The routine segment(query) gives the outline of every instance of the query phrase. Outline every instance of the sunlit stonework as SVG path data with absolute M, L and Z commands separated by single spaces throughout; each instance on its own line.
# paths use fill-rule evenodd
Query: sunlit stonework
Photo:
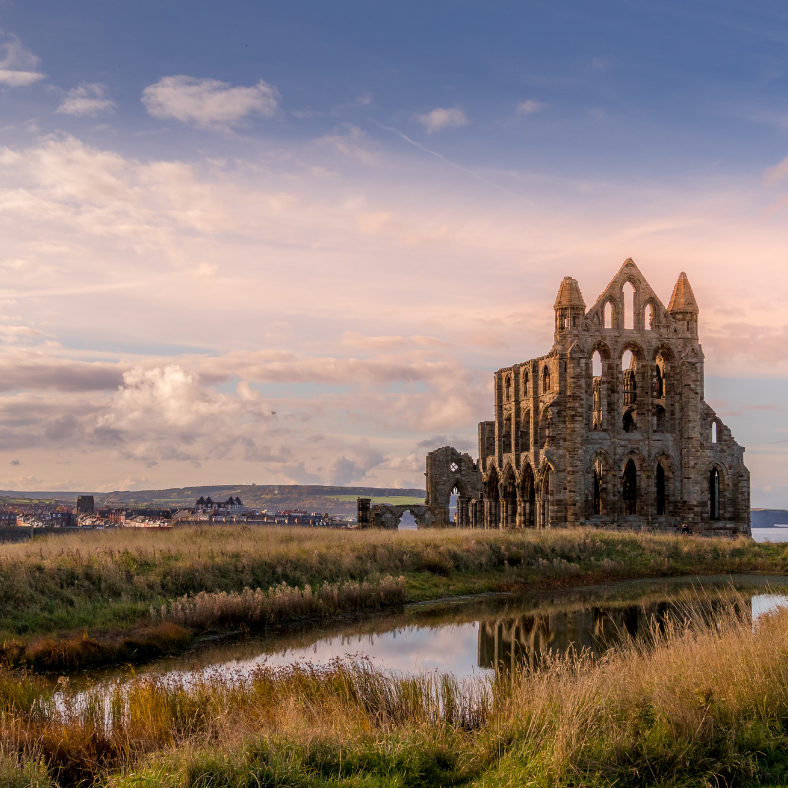
M 495 419 L 479 423 L 479 462 L 446 447 L 427 457 L 427 504 L 435 524 L 448 524 L 449 492 L 458 493 L 456 523 L 462 526 L 500 528 L 598 525 L 669 530 L 685 528 L 702 534 L 750 534 L 750 482 L 741 447 L 704 398 L 704 357 L 698 338 L 698 307 L 686 274 L 680 273 L 667 309 L 630 258 L 588 311 L 576 279 L 564 277 L 555 304 L 555 342 L 549 354 L 499 370 L 494 376 Z

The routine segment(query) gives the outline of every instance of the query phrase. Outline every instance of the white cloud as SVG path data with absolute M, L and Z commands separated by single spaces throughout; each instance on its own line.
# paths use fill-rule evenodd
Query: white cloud
M 278 108 L 280 95 L 276 88 L 261 80 L 253 87 L 234 87 L 227 83 L 212 79 L 202 79 L 181 75 L 164 77 L 144 89 L 142 100 L 149 114 L 158 118 L 172 118 L 202 127 L 214 125 L 235 125 L 252 113 L 258 113 L 267 117 L 273 116 Z
M 99 83 L 85 83 L 68 91 L 56 112 L 73 115 L 87 115 L 92 116 L 101 111 L 110 109 L 116 106 L 114 102 L 105 97 L 106 87 Z
M 459 108 L 437 108 L 428 113 L 418 116 L 417 120 L 426 128 L 428 134 L 450 127 L 456 127 L 468 125 L 470 122 L 464 112 Z
M 29 51 L 25 49 L 17 37 L 0 31 L 0 55 L 4 55 L 0 61 L 0 83 L 9 87 L 23 87 L 28 86 L 44 78 L 45 75 L 35 70 L 39 62 L 39 58 Z
M 529 99 L 522 102 L 517 106 L 517 114 L 533 114 L 538 112 L 545 106 L 544 103 L 534 100 Z

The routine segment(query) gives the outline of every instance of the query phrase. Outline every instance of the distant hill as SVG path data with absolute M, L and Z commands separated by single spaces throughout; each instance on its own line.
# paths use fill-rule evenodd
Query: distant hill
M 138 491 L 94 492 L 48 491 L 40 492 L 0 491 L 0 498 L 4 505 L 16 503 L 43 502 L 75 503 L 78 495 L 93 495 L 97 506 L 107 506 L 119 508 L 173 508 L 193 506 L 199 497 L 209 497 L 221 502 L 231 496 L 240 498 L 246 506 L 257 509 L 283 510 L 288 509 L 327 512 L 331 514 L 354 514 L 356 510 L 356 497 L 365 497 L 396 503 L 410 503 L 423 502 L 426 492 L 422 489 L 414 489 L 304 485 L 217 485 Z
M 757 528 L 760 527 L 771 527 L 777 524 L 784 525 L 788 525 L 788 510 L 782 509 L 751 509 L 751 527 Z

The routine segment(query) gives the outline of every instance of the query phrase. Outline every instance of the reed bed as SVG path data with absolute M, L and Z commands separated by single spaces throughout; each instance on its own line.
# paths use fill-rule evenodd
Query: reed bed
M 72 693 L 65 680 L 55 687 L 35 677 L 0 676 L 0 741 L 15 743 L 3 756 L 61 786 L 104 785 L 114 788 L 248 786 L 558 785 L 595 786 L 784 784 L 788 778 L 788 610 L 765 616 L 754 626 L 744 606 L 733 601 L 717 609 L 712 620 L 688 611 L 686 617 L 654 624 L 649 632 L 593 662 L 587 654 L 567 654 L 533 670 L 498 679 L 480 677 L 463 681 L 430 672 L 408 677 L 381 672 L 362 660 L 338 660 L 327 666 L 263 667 L 249 677 L 206 672 L 191 680 L 141 677 L 121 686 Z
M 376 582 L 388 576 L 405 578 L 406 598 L 412 600 L 524 586 L 539 587 L 701 573 L 788 572 L 788 545 L 760 545 L 746 539 L 727 540 L 585 529 L 509 532 L 453 529 L 411 532 L 360 531 L 234 526 L 175 528 L 157 533 L 143 528 L 39 538 L 27 543 L 0 545 L 0 640 L 94 629 L 122 629 L 146 623 L 151 605 L 157 607 L 189 594 L 243 593 L 244 588 L 267 590 L 282 585 L 316 589 L 326 584 Z
M 283 583 L 269 590 L 244 588 L 242 592 L 199 593 L 191 597 L 187 595 L 157 609 L 151 607 L 150 614 L 152 619 L 172 622 L 184 626 L 203 630 L 211 628 L 243 625 L 253 627 L 273 625 L 292 619 L 313 616 L 335 615 L 344 611 L 376 608 L 401 604 L 405 601 L 405 582 L 403 577 L 396 579 L 388 576 L 377 582 L 348 582 L 331 584 L 327 582 L 313 591 L 308 583 L 302 590 Z

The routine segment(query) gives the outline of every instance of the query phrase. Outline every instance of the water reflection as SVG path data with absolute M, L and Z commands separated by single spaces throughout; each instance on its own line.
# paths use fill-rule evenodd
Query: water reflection
M 425 603 L 375 615 L 361 615 L 292 626 L 262 634 L 221 639 L 203 643 L 185 654 L 136 667 L 134 673 L 189 675 L 208 669 L 247 676 L 261 665 L 288 665 L 297 661 L 324 664 L 337 657 L 360 654 L 379 667 L 404 673 L 426 670 L 449 672 L 460 678 L 480 672 L 510 670 L 514 665 L 540 666 L 548 653 L 563 654 L 571 647 L 599 657 L 626 634 L 637 636 L 654 621 L 661 625 L 679 614 L 686 615 L 687 599 L 695 605 L 695 613 L 710 620 L 723 601 L 736 597 L 754 617 L 788 601 L 782 594 L 788 583 L 786 577 L 724 576 L 639 581 L 518 596 L 506 595 Z M 124 681 L 130 671 L 114 669 L 84 676 L 87 682 L 105 679 Z
M 571 649 L 598 658 L 625 638 L 648 634 L 654 629 L 663 630 L 669 620 L 678 624 L 690 618 L 710 624 L 722 609 L 732 606 L 739 614 L 744 613 L 750 618 L 753 613 L 753 601 L 757 596 L 742 590 L 719 590 L 711 596 L 689 593 L 676 600 L 663 600 L 616 607 L 591 606 L 541 615 L 510 616 L 479 622 L 478 667 L 506 673 L 525 666 L 534 669 L 540 667 L 548 655 L 564 655 Z M 773 607 L 787 602 L 786 598 L 778 595 L 770 595 Z

